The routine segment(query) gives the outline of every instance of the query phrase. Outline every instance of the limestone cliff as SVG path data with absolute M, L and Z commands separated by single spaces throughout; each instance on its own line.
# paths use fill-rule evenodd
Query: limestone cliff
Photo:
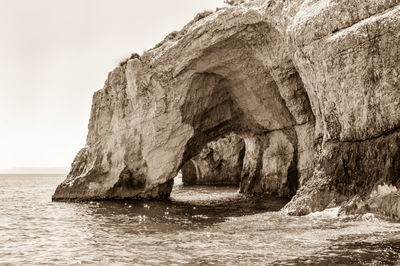
M 294 214 L 303 214 L 354 200 L 366 204 L 380 185 L 400 187 L 400 173 L 399 131 L 400 123 L 400 0 L 318 0 L 264 0 L 238 5 L 199 15 L 179 32 L 173 32 L 162 42 L 139 57 L 133 57 L 110 73 L 104 87 L 94 95 L 86 147 L 77 154 L 67 179 L 56 189 L 53 200 L 132 198 L 167 198 L 171 190 L 173 178 L 186 162 L 198 154 L 207 143 L 231 132 L 243 135 L 246 147 L 240 187 L 243 192 L 265 192 L 276 190 L 288 195 L 296 194 L 284 210 Z
M 201 151 L 198 155 L 194 157 L 182 166 L 182 180 L 185 185 L 191 185 L 195 184 L 200 185 L 239 185 L 241 178 L 241 174 L 245 149 L 245 144 L 241 137 L 235 134 L 230 134 L 217 140 L 209 142 Z

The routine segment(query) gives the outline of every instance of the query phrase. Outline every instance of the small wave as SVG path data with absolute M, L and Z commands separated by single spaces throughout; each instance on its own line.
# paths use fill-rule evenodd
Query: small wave
M 314 212 L 307 215 L 305 216 L 309 217 L 313 217 L 330 218 L 337 218 L 339 214 L 340 207 L 334 207 L 332 208 L 328 208 L 322 211 Z

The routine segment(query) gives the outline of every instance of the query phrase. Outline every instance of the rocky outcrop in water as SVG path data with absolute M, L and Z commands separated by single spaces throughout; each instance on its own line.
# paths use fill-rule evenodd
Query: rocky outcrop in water
M 241 178 L 241 174 L 245 149 L 244 141 L 237 134 L 231 134 L 215 141 L 210 142 L 203 148 L 199 154 L 191 159 L 182 166 L 182 180 L 185 185 L 239 185 Z
M 400 173 L 399 131 L 400 123 L 400 8 L 398 0 L 357 0 L 353 1 L 335 0 L 312 1 L 308 0 L 265 0 L 242 4 L 199 15 L 179 32 L 173 32 L 162 42 L 139 57 L 134 56 L 110 73 L 104 87 L 94 95 L 86 147 L 77 155 L 67 178 L 56 190 L 53 200 L 133 198 L 167 198 L 171 190 L 173 178 L 186 162 L 198 154 L 207 143 L 231 132 L 244 136 L 246 149 L 241 177 L 240 191 L 250 193 L 273 192 L 279 195 L 295 195 L 284 211 L 293 214 L 304 214 L 331 206 L 351 204 L 357 198 L 358 205 L 367 204 L 379 185 L 399 187 Z

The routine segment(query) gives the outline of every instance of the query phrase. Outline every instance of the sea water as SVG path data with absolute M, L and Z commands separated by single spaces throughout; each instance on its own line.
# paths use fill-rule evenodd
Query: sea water
M 279 213 L 279 209 L 286 204 L 287 200 L 272 198 L 253 198 L 237 193 L 237 188 L 231 187 L 199 186 L 187 187 L 178 182 L 173 189 L 170 202 L 149 201 L 145 202 L 124 201 L 112 202 L 83 202 L 79 203 L 51 202 L 51 195 L 63 177 L 0 177 L 0 264 L 20 264 L 26 265 L 39 264 L 62 265 L 68 264 L 139 265 L 159 264 L 216 265 L 302 265 L 306 264 L 321 265 L 393 265 L 400 264 L 400 224 L 369 214 L 361 216 L 337 216 L 338 209 L 332 209 L 300 217 L 293 217 Z

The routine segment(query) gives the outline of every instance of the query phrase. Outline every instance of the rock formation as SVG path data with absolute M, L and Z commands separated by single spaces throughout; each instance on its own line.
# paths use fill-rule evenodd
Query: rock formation
M 247 193 L 277 191 L 281 195 L 297 193 L 284 210 L 292 214 L 304 214 L 331 206 L 355 202 L 352 206 L 366 206 L 377 192 L 379 186 L 400 186 L 400 78 L 400 0 L 318 0 L 261 0 L 221 9 L 213 13 L 200 14 L 180 31 L 171 33 L 165 40 L 139 57 L 134 57 L 111 72 L 103 89 L 94 94 L 86 146 L 77 154 L 67 179 L 56 189 L 53 200 L 133 198 L 167 198 L 171 190 L 173 178 L 186 162 L 198 154 L 207 143 L 231 132 L 244 136 L 246 150 L 242 172 L 241 190 Z M 388 202 L 387 213 L 394 209 Z M 387 196 L 376 197 L 385 201 Z M 374 200 L 373 206 L 380 205 Z
M 297 126 L 292 129 L 273 131 L 255 135 L 251 134 L 244 137 L 246 149 L 245 157 L 241 177 L 240 191 L 247 193 L 265 194 L 283 197 L 290 197 L 294 195 L 299 187 L 312 175 L 312 171 L 314 167 L 314 148 L 313 126 L 307 124 L 302 126 Z M 299 137 L 302 142 L 297 142 Z
M 231 134 L 215 141 L 210 142 L 201 150 L 200 154 L 197 155 L 184 164 L 182 168 L 182 180 L 185 185 L 191 185 L 195 184 L 200 185 L 239 185 L 241 178 L 241 174 L 245 149 L 244 141 L 237 134 Z

